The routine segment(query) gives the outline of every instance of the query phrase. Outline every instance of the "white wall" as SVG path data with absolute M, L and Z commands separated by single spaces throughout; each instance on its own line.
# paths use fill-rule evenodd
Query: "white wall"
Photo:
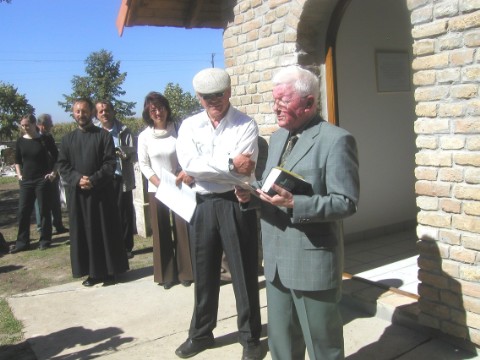
M 338 33 L 336 50 L 339 111 L 339 125 L 351 132 L 357 140 L 360 160 L 361 194 L 358 213 L 344 222 L 346 234 L 356 233 L 389 225 L 410 221 L 414 222 L 416 218 L 416 211 L 414 188 L 415 149 L 414 120 L 415 121 L 413 88 L 410 84 L 410 91 L 382 93 L 377 92 L 375 66 L 375 50 L 400 50 L 409 52 L 411 65 L 411 50 L 413 41 L 411 37 L 411 26 L 405 0 L 353 0 L 344 16 Z

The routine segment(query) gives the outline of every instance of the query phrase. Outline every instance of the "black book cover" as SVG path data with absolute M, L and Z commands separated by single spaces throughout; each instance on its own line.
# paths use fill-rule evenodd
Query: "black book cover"
M 269 174 L 265 180 L 261 190 L 272 196 L 277 193 L 272 189 L 272 185 L 275 184 L 285 189 L 293 194 L 300 195 L 309 195 L 313 193 L 312 187 L 310 183 L 306 182 L 301 176 L 297 174 L 279 167 L 275 167 L 271 169 Z

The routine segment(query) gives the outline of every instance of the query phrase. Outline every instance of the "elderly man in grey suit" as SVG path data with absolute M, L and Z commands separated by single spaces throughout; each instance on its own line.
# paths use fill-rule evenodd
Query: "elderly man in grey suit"
M 263 248 L 268 307 L 268 325 L 269 347 L 273 359 L 304 359 L 306 348 L 310 359 L 344 359 L 343 326 L 337 303 L 340 299 L 343 267 L 343 247 L 342 220 L 356 212 L 359 195 L 359 181 L 357 151 L 355 139 L 348 132 L 325 121 L 316 113 L 319 90 L 318 79 L 313 73 L 296 66 L 292 66 L 281 70 L 273 79 L 273 107 L 280 129 L 271 136 L 268 159 L 263 177 L 264 180 L 272 168 L 280 165 L 285 169 L 300 175 L 312 186 L 310 191 L 300 193 L 290 192 L 277 185 L 272 185 L 276 193 L 272 196 L 257 189 L 261 201 L 252 197 L 244 190 L 236 189 L 237 199 L 250 207 L 255 207 L 255 203 L 261 207 Z

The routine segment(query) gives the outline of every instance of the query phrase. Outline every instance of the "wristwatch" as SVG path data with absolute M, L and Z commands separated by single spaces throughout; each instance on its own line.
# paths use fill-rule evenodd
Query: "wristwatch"
M 230 158 L 228 160 L 228 167 L 229 171 L 234 171 L 235 167 L 234 166 L 233 160 L 234 159 Z

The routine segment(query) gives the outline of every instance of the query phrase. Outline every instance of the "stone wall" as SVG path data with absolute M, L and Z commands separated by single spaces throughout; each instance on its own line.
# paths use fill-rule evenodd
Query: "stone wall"
M 480 2 L 475 0 L 445 1 L 423 0 L 407 0 L 407 6 L 411 12 L 414 58 L 412 65 L 417 117 L 415 124 L 418 151 L 416 157 L 416 191 L 418 208 L 419 270 L 420 319 L 421 323 L 449 334 L 480 344 L 480 154 L 480 100 L 479 95 L 480 61 Z
M 254 118 L 259 125 L 261 135 L 268 135 L 277 129 L 270 105 L 272 98 L 271 92 L 272 88 L 271 80 L 273 72 L 281 66 L 296 64 L 298 59 L 296 30 L 300 17 L 302 1 L 296 1 L 292 4 L 287 0 L 272 0 L 268 1 L 256 0 L 238 1 L 234 9 L 235 18 L 225 29 L 223 42 L 226 68 L 231 76 L 232 84 L 232 104 Z

